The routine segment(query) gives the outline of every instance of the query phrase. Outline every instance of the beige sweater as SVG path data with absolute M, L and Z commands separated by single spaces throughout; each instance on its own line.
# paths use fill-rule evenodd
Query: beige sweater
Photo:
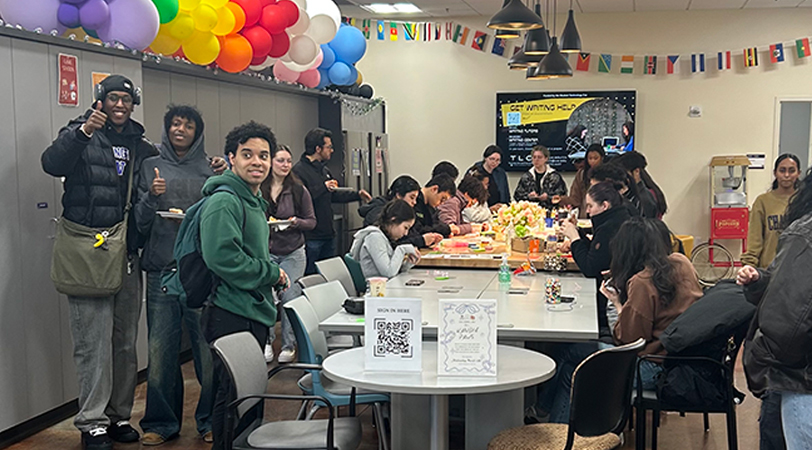
M 770 191 L 757 197 L 751 209 L 750 214 L 746 252 L 741 257 L 741 262 L 758 268 L 767 268 L 775 257 L 782 223 L 788 203 L 789 197 L 776 195 L 775 191 Z

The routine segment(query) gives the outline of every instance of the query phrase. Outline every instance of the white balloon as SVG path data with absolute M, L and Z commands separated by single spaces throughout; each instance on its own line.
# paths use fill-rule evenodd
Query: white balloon
M 265 69 L 275 64 L 277 60 L 276 58 L 271 58 L 273 57 L 268 56 L 264 62 L 262 64 L 258 65 L 253 65 L 249 67 L 252 70 L 256 71 L 260 71 Z
M 294 35 L 304 34 L 309 27 L 310 23 L 310 19 L 306 11 L 302 8 L 300 8 L 299 18 L 295 24 L 286 30 L 289 34 Z
M 279 62 L 280 61 L 287 63 L 291 63 L 292 61 L 289 50 L 286 54 L 279 58 Z
M 301 9 L 306 10 L 307 8 L 307 0 L 292 0 L 294 3 L 298 5 Z
M 318 55 L 319 47 L 311 37 L 306 35 L 294 36 L 291 41 L 289 54 L 293 62 L 299 64 L 306 64 L 312 62 Z
M 310 36 L 315 40 L 317 44 L 325 44 L 331 41 L 335 37 L 341 22 L 341 14 L 337 5 L 331 0 L 309 0 L 307 9 L 307 13 L 310 18 L 310 26 L 306 34 Z
M 299 72 L 299 73 L 307 71 L 315 66 L 315 59 L 308 64 L 302 65 L 303 64 L 298 64 L 294 62 L 288 62 L 282 61 L 282 64 L 289 69 L 295 72 Z

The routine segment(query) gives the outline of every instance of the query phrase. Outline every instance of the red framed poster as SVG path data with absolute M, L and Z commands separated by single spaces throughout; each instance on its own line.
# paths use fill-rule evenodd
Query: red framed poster
M 77 56 L 60 53 L 58 56 L 58 70 L 59 74 L 58 81 L 58 105 L 77 107 L 79 102 L 78 87 L 78 60 Z

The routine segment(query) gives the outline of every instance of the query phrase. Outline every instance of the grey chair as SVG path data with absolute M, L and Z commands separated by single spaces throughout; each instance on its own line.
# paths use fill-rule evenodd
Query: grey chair
M 330 281 L 326 283 L 313 286 L 303 289 L 303 293 L 313 307 L 320 322 L 325 320 L 342 309 L 343 302 L 348 298 L 347 292 L 339 281 Z M 327 341 L 330 349 L 344 349 L 359 345 L 360 341 L 349 336 L 328 336 Z
M 315 262 L 315 264 L 318 271 L 327 281 L 339 281 L 342 285 L 347 293 L 351 293 L 353 296 L 357 295 L 356 288 L 349 270 L 341 257 L 336 257 L 325 260 Z
M 311 275 L 304 276 L 297 280 L 297 284 L 303 289 L 313 286 L 326 283 L 328 281 L 320 274 L 313 274 Z
M 315 395 L 280 395 L 266 394 L 268 380 L 280 371 L 293 369 L 304 370 L 320 370 L 322 366 L 314 364 L 291 364 L 279 366 L 268 372 L 262 350 L 253 336 L 246 331 L 221 337 L 212 343 L 212 347 L 227 369 L 233 384 L 232 400 L 228 404 L 225 424 L 227 448 L 240 450 L 259 449 L 306 449 L 351 450 L 357 449 L 361 441 L 361 423 L 356 417 L 334 418 L 334 409 L 328 399 Z M 256 414 L 259 418 L 246 427 L 237 437 L 233 436 L 236 421 L 254 408 L 262 408 L 266 400 L 299 401 L 317 401 L 328 405 L 329 418 L 325 420 L 298 421 L 293 420 L 262 423 L 262 414 Z M 350 410 L 353 417 L 355 409 L 355 393 L 354 388 L 351 394 Z

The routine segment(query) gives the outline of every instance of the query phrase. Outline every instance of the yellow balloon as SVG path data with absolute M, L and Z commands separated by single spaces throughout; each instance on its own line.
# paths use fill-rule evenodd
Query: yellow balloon
M 215 61 L 220 52 L 220 43 L 216 36 L 209 32 L 195 31 L 190 39 L 183 43 L 183 51 L 185 55 L 192 63 L 200 65 L 208 65 Z
M 217 10 L 218 18 L 217 25 L 210 31 L 217 36 L 224 36 L 230 34 L 234 28 L 236 24 L 236 19 L 233 13 L 228 7 L 223 7 Z
M 179 0 L 179 6 L 180 10 L 185 11 L 191 11 L 193 10 L 200 4 L 201 0 Z
M 170 28 L 168 23 L 160 26 L 159 31 L 154 41 L 149 45 L 153 52 L 165 55 L 172 55 L 180 48 L 181 42 L 170 34 Z
M 210 6 L 215 9 L 219 9 L 224 7 L 228 2 L 230 0 L 202 0 L 202 3 L 206 4 Z
M 193 10 L 191 14 L 194 21 L 196 30 L 204 32 L 209 32 L 218 24 L 218 15 L 215 9 L 205 4 L 201 4 Z
M 363 83 L 363 76 L 361 72 L 359 70 L 358 72 L 358 76 L 356 82 L 359 86 Z
M 179 12 L 175 19 L 168 23 L 170 35 L 176 39 L 183 41 L 191 37 L 195 30 L 195 23 L 193 18 L 188 14 L 183 12 Z

